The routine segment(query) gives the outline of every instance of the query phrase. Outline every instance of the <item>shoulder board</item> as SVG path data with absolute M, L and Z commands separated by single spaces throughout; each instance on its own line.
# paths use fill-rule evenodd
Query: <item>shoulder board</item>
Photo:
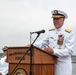
M 69 33 L 73 30 L 68 29 L 64 30 Z
M 50 29 L 48 30 L 51 31 L 52 31 L 56 29 L 54 28 Z

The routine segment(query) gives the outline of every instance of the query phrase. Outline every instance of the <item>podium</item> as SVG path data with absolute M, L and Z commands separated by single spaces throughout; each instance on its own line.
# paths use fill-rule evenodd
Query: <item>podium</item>
M 35 47 L 33 47 L 32 54 L 32 75 L 56 75 L 54 74 L 55 72 L 55 65 L 57 62 L 57 57 L 46 52 L 39 48 Z M 20 63 L 15 70 L 14 69 L 17 64 L 20 60 L 29 47 L 8 47 L 7 54 L 8 52 L 7 60 L 9 64 L 9 71 L 8 75 L 10 75 L 13 70 L 14 70 L 15 71 L 11 74 L 14 75 L 30 75 L 30 51 L 26 54 Z

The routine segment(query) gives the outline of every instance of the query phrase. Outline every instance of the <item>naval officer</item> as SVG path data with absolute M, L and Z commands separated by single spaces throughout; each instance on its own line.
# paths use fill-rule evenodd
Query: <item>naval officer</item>
M 35 43 L 34 45 L 40 48 L 44 48 L 44 52 L 45 51 L 49 53 L 57 56 L 58 57 L 57 60 L 57 64 L 55 64 L 55 75 L 72 75 L 72 66 L 71 55 L 73 54 L 73 50 L 74 46 L 75 38 L 74 32 L 70 29 L 65 28 L 64 23 L 65 19 L 69 18 L 68 17 L 66 13 L 62 11 L 58 10 L 54 10 L 51 12 L 52 14 L 53 23 L 55 28 L 49 30 L 49 31 L 45 38 L 44 38 L 40 41 Z
M 3 49 L 3 55 L 0 60 L 0 75 L 7 75 L 8 73 L 8 69 L 7 56 L 7 47 L 6 45 Z

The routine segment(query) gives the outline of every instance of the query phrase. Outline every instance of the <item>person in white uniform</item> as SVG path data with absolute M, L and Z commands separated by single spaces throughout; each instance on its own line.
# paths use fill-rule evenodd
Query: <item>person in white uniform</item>
M 8 73 L 8 69 L 7 56 L 7 49 L 6 45 L 3 49 L 3 55 L 0 60 L 0 75 L 7 75 Z
M 73 31 L 64 27 L 64 23 L 65 19 L 69 18 L 68 17 L 66 13 L 62 11 L 58 10 L 54 10 L 50 13 L 52 13 L 53 23 L 55 28 L 49 30 L 48 33 L 45 38 L 44 37 L 41 41 L 34 43 L 34 46 L 38 47 L 43 49 L 44 47 L 44 51 L 45 51 L 58 57 L 57 60 L 57 64 L 55 64 L 55 75 L 72 75 L 72 65 L 71 56 L 73 53 L 74 44 L 75 40 L 75 36 Z

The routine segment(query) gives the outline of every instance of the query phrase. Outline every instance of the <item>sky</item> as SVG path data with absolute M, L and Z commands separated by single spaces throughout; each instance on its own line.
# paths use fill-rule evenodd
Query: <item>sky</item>
M 74 32 L 76 36 L 76 11 L 75 7 L 76 5 L 76 1 L 74 0 L 0 0 L 0 52 L 2 52 L 2 48 L 5 46 L 24 46 L 30 43 L 30 32 L 38 31 L 44 29 L 46 31 L 45 34 L 41 34 L 37 40 L 35 41 L 38 41 L 44 37 L 45 37 L 46 34 L 50 28 L 53 28 L 53 25 L 51 15 L 51 11 L 56 9 L 64 11 L 68 14 L 68 19 L 65 20 L 65 26 L 68 28 L 72 29 Z M 32 42 L 34 40 L 37 35 L 35 34 L 33 35 L 31 35 Z M 72 54 L 76 54 L 76 49 L 75 51 L 76 45 L 74 48 L 74 53 Z

